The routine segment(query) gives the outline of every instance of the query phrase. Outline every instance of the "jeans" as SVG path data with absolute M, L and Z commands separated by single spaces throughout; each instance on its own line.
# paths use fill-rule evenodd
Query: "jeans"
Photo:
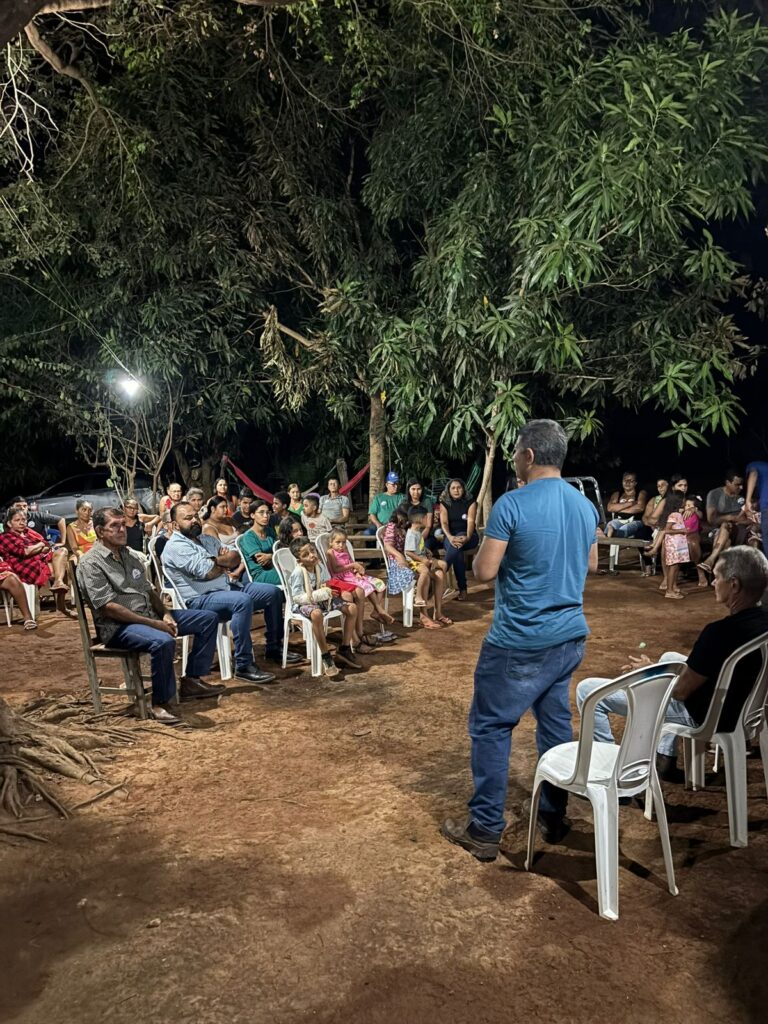
M 253 665 L 253 649 L 251 635 L 252 617 L 254 610 L 264 610 L 266 633 L 266 654 L 280 653 L 282 646 L 283 634 L 282 593 L 275 585 L 249 582 L 243 585 L 223 590 L 218 590 L 199 595 L 188 602 L 189 607 L 214 611 L 222 623 L 229 620 L 234 640 L 235 662 L 236 668 L 241 669 Z
M 366 535 L 371 536 L 375 536 L 378 529 L 375 525 L 369 524 L 362 532 Z
M 536 737 L 539 756 L 554 746 L 572 740 L 572 724 L 569 700 L 569 687 L 572 674 L 581 662 L 586 641 L 578 638 L 541 651 L 525 651 L 501 648 L 484 640 L 475 673 L 473 700 L 469 716 L 469 733 L 471 741 L 471 762 L 475 791 L 468 805 L 473 821 L 489 832 L 500 833 L 505 827 L 504 810 L 508 779 L 512 731 L 527 710 L 532 709 L 537 722 Z M 541 811 L 564 815 L 568 793 L 544 782 L 541 793 Z
M 612 519 L 606 524 L 606 528 L 610 525 L 614 530 L 614 536 L 618 538 L 637 538 L 642 532 L 645 526 L 640 519 L 631 521 L 616 519 Z
M 470 540 L 465 543 L 463 547 L 458 548 L 453 546 L 446 536 L 443 541 L 445 552 L 445 559 L 449 569 L 453 566 L 457 582 L 459 591 L 466 591 L 467 587 L 466 571 L 466 567 L 463 555 L 464 552 L 473 550 L 478 546 L 479 540 L 476 532 Z
M 121 627 L 110 639 L 109 645 L 135 651 L 151 653 L 152 705 L 162 705 L 172 700 L 176 692 L 176 682 L 173 667 L 175 651 L 175 639 L 162 630 L 139 624 L 128 624 Z M 187 661 L 186 676 L 195 678 L 204 676 L 210 673 L 218 626 L 218 616 L 207 611 L 187 609 L 180 609 L 169 612 L 177 622 L 179 636 L 194 635 L 194 641 Z
M 628 704 L 625 691 L 619 690 L 599 701 L 595 707 L 594 720 L 594 740 L 600 742 L 615 743 L 608 718 L 609 713 L 626 717 Z M 693 719 L 682 701 L 671 699 L 665 713 L 665 721 L 694 727 L 698 725 Z M 587 696 L 595 689 L 612 680 L 594 677 L 582 680 L 576 687 L 576 696 L 577 706 L 580 713 Z M 678 736 L 670 734 L 662 735 L 656 752 L 666 756 L 676 756 Z M 659 662 L 679 661 L 686 662 L 686 656 L 675 652 L 667 652 L 659 658 Z

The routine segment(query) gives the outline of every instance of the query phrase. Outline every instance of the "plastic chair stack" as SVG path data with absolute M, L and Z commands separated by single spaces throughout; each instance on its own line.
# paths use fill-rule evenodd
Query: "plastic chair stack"
M 618 920 L 618 868 L 619 864 L 618 819 L 619 798 L 635 796 L 650 788 L 657 802 L 658 822 L 670 894 L 677 895 L 669 837 L 661 790 L 655 767 L 655 755 L 664 715 L 677 676 L 684 666 L 681 662 L 668 662 L 636 670 L 603 685 L 589 694 L 582 708 L 579 740 L 553 746 L 541 756 L 536 770 L 530 816 L 527 853 L 525 868 L 530 871 L 533 858 L 535 832 L 541 787 L 544 781 L 589 800 L 593 808 L 599 908 L 600 916 L 610 920 Z M 593 741 L 596 703 L 618 690 L 626 690 L 628 702 L 628 716 L 620 745 Z

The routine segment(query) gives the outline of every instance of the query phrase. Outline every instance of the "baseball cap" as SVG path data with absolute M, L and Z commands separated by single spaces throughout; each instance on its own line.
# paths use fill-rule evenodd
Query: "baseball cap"
M 386 477 L 386 482 L 399 483 L 400 479 L 399 474 L 395 471 L 389 471 Z

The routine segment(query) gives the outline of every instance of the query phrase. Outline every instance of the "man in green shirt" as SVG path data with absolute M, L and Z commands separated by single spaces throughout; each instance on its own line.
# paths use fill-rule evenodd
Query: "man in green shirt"
M 390 471 L 387 475 L 385 485 L 386 491 L 375 495 L 369 506 L 369 516 L 370 524 L 363 532 L 369 535 L 374 535 L 378 529 L 388 523 L 394 511 L 403 500 L 404 496 L 399 490 L 400 476 L 394 471 Z

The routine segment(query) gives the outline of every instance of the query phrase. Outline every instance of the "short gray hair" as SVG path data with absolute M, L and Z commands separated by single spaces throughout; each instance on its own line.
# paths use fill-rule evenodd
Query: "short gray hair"
M 721 554 L 714 566 L 725 579 L 737 579 L 743 589 L 757 600 L 762 598 L 768 586 L 768 558 L 761 552 L 746 545 L 738 545 L 728 549 Z
M 547 419 L 531 420 L 521 428 L 517 440 L 518 447 L 525 449 L 531 449 L 534 453 L 534 463 L 539 466 L 553 466 L 561 470 L 567 454 L 568 441 L 566 434 L 561 425 L 553 420 Z
M 194 496 L 198 496 L 204 499 L 204 491 L 200 488 L 195 487 L 191 487 L 184 496 L 184 500 L 187 501 Z

